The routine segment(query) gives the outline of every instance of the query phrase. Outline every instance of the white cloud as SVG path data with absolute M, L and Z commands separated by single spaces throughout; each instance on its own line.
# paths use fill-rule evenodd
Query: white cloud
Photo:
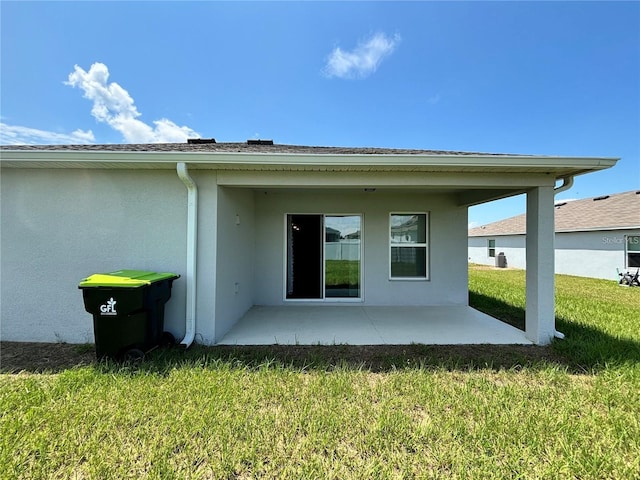
M 134 104 L 134 100 L 125 89 L 115 82 L 108 83 L 109 73 L 107 66 L 101 63 L 94 63 L 87 72 L 76 65 L 65 84 L 79 88 L 84 91 L 84 97 L 94 102 L 91 113 L 99 121 L 105 123 L 123 135 L 125 142 L 130 143 L 162 143 L 185 142 L 187 138 L 199 137 L 200 135 L 188 126 L 179 126 L 170 120 L 162 119 L 154 121 L 152 127 L 137 118 L 141 115 Z
M 347 79 L 360 78 L 364 78 L 375 72 L 384 58 L 392 53 L 400 42 L 400 36 L 397 34 L 392 37 L 389 37 L 383 33 L 377 33 L 365 41 L 361 42 L 351 51 L 344 51 L 340 48 L 336 47 L 329 56 L 325 67 L 324 72 L 328 77 L 335 77 Z
M 85 97 L 93 101 L 92 114 L 98 121 L 105 123 L 123 135 L 125 142 L 130 143 L 182 143 L 187 139 L 201 136 L 188 126 L 180 126 L 165 118 L 153 121 L 153 127 L 137 119 L 140 115 L 130 94 L 115 82 L 108 83 L 109 73 L 107 66 L 101 63 L 93 63 L 88 72 L 76 65 L 65 84 L 82 89 Z M 0 121 L 0 144 L 7 145 L 32 144 L 88 144 L 96 142 L 92 130 L 85 131 L 78 129 L 71 133 L 59 133 L 21 126 L 9 125 Z
M 41 130 L 27 127 L 10 125 L 4 123 L 0 123 L 0 144 L 7 145 L 15 145 L 54 144 L 89 144 L 95 141 L 94 135 L 92 131 L 84 131 L 79 129 L 71 133 L 60 133 Z
M 468 222 L 468 229 L 470 229 L 475 228 L 480 226 L 479 222 L 475 221 L 472 221 Z

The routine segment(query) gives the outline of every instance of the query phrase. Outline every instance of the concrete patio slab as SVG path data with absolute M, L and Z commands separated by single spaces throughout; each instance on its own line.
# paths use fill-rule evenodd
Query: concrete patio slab
M 288 305 L 274 307 L 254 306 L 228 331 L 218 343 L 225 345 L 327 345 L 338 344 L 361 345 L 394 344 L 398 345 L 415 343 L 436 345 L 465 344 L 531 344 L 524 332 L 467 306 L 390 307 L 336 306 L 304 306 Z

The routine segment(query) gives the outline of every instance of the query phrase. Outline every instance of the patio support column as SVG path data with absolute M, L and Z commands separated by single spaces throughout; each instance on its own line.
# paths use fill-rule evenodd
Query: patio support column
M 535 188 L 527 192 L 526 231 L 526 296 L 525 333 L 527 338 L 538 345 L 545 345 L 550 343 L 555 334 L 554 247 L 555 228 L 554 223 L 554 193 L 553 186 Z

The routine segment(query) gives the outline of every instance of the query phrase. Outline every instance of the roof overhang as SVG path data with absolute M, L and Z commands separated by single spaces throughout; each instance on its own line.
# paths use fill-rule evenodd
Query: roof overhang
M 58 150 L 54 151 L 40 150 L 1 150 L 0 155 L 2 168 L 71 168 L 94 169 L 174 169 L 177 162 L 187 163 L 190 169 L 274 171 L 293 171 L 420 172 L 515 173 L 543 173 L 559 178 L 577 175 L 613 167 L 618 158 L 572 157 L 509 155 L 432 155 L 410 154 L 308 154 L 274 153 L 186 152 L 153 152 Z
M 216 170 L 219 185 L 258 189 L 285 188 L 318 188 L 359 189 L 365 187 L 387 190 L 410 190 L 447 192 L 456 196 L 456 202 L 464 207 L 521 194 L 534 187 L 554 185 L 557 180 L 609 168 L 616 164 L 618 158 L 573 157 L 491 154 L 359 153 L 331 153 L 233 152 L 138 151 L 66 150 L 49 150 L 45 149 L 0 149 L 0 167 L 10 169 L 95 169 L 176 170 L 176 163 L 185 163 L 190 170 Z

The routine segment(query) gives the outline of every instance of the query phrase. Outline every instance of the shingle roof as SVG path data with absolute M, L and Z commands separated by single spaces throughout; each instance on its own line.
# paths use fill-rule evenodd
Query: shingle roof
M 0 145 L 0 150 L 63 151 L 122 152 L 206 152 L 235 153 L 273 153 L 312 154 L 344 155 L 353 154 L 367 154 L 378 155 L 382 154 L 423 155 L 450 155 L 517 156 L 528 156 L 498 153 L 487 153 L 416 149 L 381 148 L 377 147 L 343 147 L 309 146 L 276 144 L 270 145 L 256 145 L 245 142 L 243 143 L 165 143 L 143 144 L 91 144 L 69 145 Z
M 597 230 L 617 229 L 622 228 L 640 228 L 640 190 L 621 193 L 557 203 L 555 207 L 555 226 L 556 232 L 563 232 Z M 469 236 L 485 236 L 522 234 L 526 233 L 526 213 L 478 227 L 469 230 Z
M 80 168 L 103 169 L 174 169 L 177 162 L 188 163 L 190 169 L 273 171 L 374 172 L 434 172 L 511 175 L 545 174 L 550 179 L 566 178 L 613 167 L 619 159 L 607 157 L 565 157 L 542 155 L 532 155 L 370 147 L 331 147 L 270 144 L 265 141 L 250 141 L 242 143 L 215 143 L 202 140 L 196 142 L 155 144 L 55 145 L 34 145 L 0 146 L 0 168 Z M 520 188 L 516 179 L 499 184 L 513 186 L 502 193 L 511 194 Z M 471 201 L 478 203 L 483 199 L 476 196 Z

